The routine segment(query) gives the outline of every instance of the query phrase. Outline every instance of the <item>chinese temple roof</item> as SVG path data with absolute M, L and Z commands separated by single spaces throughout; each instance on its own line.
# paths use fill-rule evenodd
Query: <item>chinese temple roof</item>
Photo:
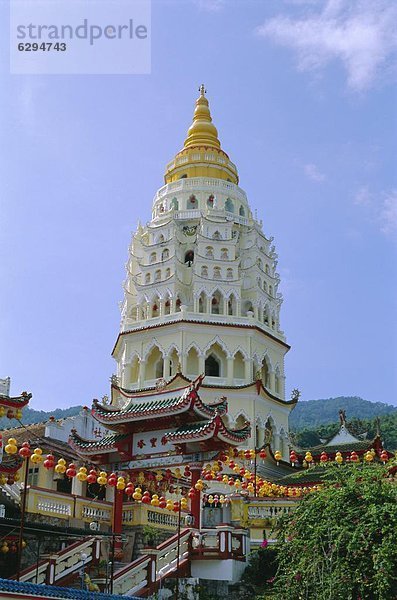
M 111 433 L 106 435 L 102 439 L 90 440 L 83 438 L 74 430 L 72 430 L 69 440 L 69 444 L 77 453 L 83 451 L 85 455 L 102 453 L 101 454 L 114 452 L 117 448 L 117 443 L 130 438 L 130 434 Z
M 251 426 L 247 423 L 242 429 L 236 430 L 232 430 L 226 427 L 218 413 L 212 419 L 204 422 L 183 425 L 173 432 L 166 434 L 167 439 L 173 443 L 190 442 L 194 440 L 202 440 L 214 437 L 230 442 L 239 443 L 246 440 L 250 436 Z
M 107 427 L 117 429 L 120 424 L 127 424 L 131 430 L 136 428 L 138 422 L 138 427 L 145 429 L 148 421 L 155 419 L 161 427 L 161 420 L 166 422 L 177 415 L 183 414 L 183 421 L 197 421 L 197 419 L 212 418 L 216 413 L 222 415 L 227 413 L 227 403 L 225 397 L 215 404 L 205 404 L 198 395 L 198 391 L 202 378 L 198 378 L 197 380 L 182 388 L 154 392 L 150 394 L 132 394 L 119 387 L 115 387 L 126 400 L 124 406 L 106 405 L 94 400 L 92 412 L 93 416 Z
M 0 406 L 11 408 L 15 408 L 20 409 L 27 405 L 32 397 L 32 393 L 22 392 L 22 394 L 18 396 L 14 397 L 9 396 L 5 394 L 0 394 Z

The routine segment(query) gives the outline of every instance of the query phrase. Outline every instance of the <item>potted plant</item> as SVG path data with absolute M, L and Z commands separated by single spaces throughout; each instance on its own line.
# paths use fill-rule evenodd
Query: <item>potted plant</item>
M 159 537 L 159 533 L 157 529 L 151 525 L 145 525 L 143 529 L 143 540 L 146 547 L 154 547 L 157 545 Z

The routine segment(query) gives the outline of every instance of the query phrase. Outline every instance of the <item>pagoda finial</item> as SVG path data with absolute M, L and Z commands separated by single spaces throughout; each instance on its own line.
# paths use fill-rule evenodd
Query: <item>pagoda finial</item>
M 213 147 L 219 149 L 221 147 L 216 127 L 212 122 L 208 100 L 206 96 L 206 90 L 204 84 L 201 84 L 199 88 L 200 95 L 197 99 L 193 118 L 193 122 L 188 131 L 187 137 L 184 144 L 184 148 L 195 146 L 202 146 Z

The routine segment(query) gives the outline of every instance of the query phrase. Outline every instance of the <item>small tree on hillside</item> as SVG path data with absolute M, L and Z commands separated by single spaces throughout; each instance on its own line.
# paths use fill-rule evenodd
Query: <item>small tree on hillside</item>
M 391 479 L 387 466 L 373 465 L 361 465 L 330 466 L 326 472 L 326 479 L 321 489 L 306 496 L 292 514 L 282 517 L 277 523 L 278 553 L 279 565 L 274 585 L 275 597 L 280 600 L 397 600 L 397 488 L 396 481 Z

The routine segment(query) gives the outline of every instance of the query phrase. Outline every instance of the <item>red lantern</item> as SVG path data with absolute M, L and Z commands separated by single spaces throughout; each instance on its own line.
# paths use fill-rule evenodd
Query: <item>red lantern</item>
M 117 475 L 115 473 L 111 473 L 108 479 L 108 485 L 114 487 L 116 486 L 117 482 Z
M 167 504 L 166 500 L 167 499 L 163 496 L 159 498 L 159 508 L 165 509 Z
M 359 462 L 359 458 L 356 452 L 354 451 L 352 451 L 350 457 L 350 461 L 354 463 L 355 463 Z
M 88 476 L 87 475 L 87 480 L 86 480 L 88 484 L 92 484 L 96 483 L 97 479 L 97 474 L 95 470 L 96 469 L 91 469 Z
M 147 491 L 145 491 L 142 497 L 142 503 L 149 504 L 151 502 L 151 498 L 149 492 Z
M 208 472 L 204 477 L 205 479 L 209 481 L 210 480 L 212 480 L 212 476 L 211 472 Z
M 320 456 L 320 462 L 322 463 L 326 463 L 328 461 L 328 457 L 327 453 L 323 451 Z
M 241 468 L 239 472 L 241 476 L 244 476 L 245 472 L 245 468 Z
M 218 474 L 216 478 L 217 481 L 221 482 L 223 479 L 223 478 L 222 474 Z
M 70 478 L 71 478 L 75 477 L 77 473 L 75 464 L 74 463 L 70 463 L 66 471 L 66 476 Z
M 173 509 L 171 509 L 175 512 L 178 512 L 179 510 L 179 502 L 177 501 L 175 501 L 173 505 Z
M 18 453 L 23 458 L 27 458 L 31 456 L 31 452 L 29 443 L 28 442 L 24 442 Z
M 246 459 L 247 459 L 247 460 L 251 458 L 251 454 L 250 450 L 246 450 L 244 454 Z
M 191 500 L 192 499 L 194 498 L 196 493 L 194 488 L 193 487 L 189 489 L 188 496 Z
M 380 455 L 380 457 L 383 463 L 386 463 L 388 460 L 388 454 L 386 450 L 383 450 Z
M 43 463 L 43 466 L 48 470 L 54 468 L 55 463 L 55 459 L 53 455 L 49 453 Z
M 134 485 L 130 482 L 126 485 L 125 492 L 127 496 L 131 496 L 134 492 Z
M 267 455 L 266 451 L 263 448 L 261 451 L 260 449 L 259 456 L 261 459 L 265 459 Z
M 298 458 L 296 453 L 293 449 L 290 453 L 290 461 L 292 465 L 293 467 L 294 465 L 294 464 L 298 462 Z
M 232 470 L 235 466 L 235 463 L 232 459 L 232 461 L 230 461 L 229 466 Z
M 13 409 L 9 408 L 6 414 L 7 418 L 11 419 L 15 417 L 15 413 Z

